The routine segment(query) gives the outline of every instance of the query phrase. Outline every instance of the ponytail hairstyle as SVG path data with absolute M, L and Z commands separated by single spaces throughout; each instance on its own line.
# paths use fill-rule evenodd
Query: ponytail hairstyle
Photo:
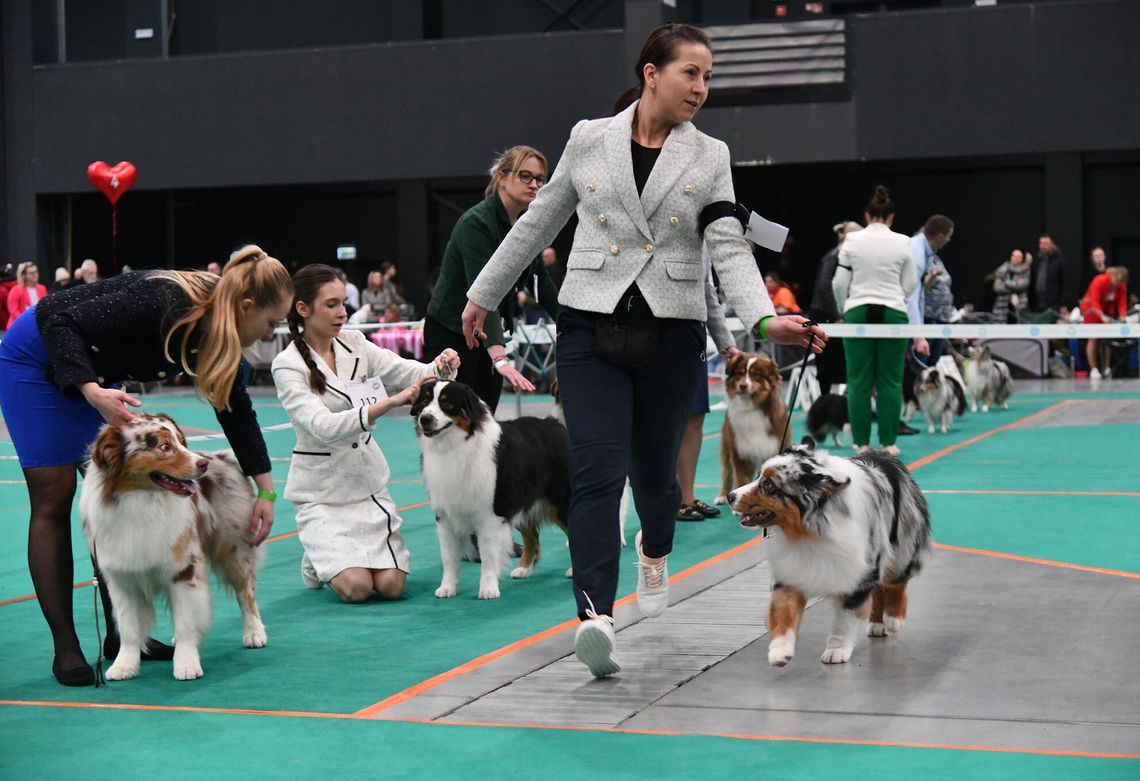
M 640 97 L 645 85 L 644 70 L 645 65 L 652 63 L 656 69 L 661 70 L 677 58 L 677 50 L 680 43 L 687 42 L 703 46 L 711 52 L 712 46 L 709 37 L 697 27 L 680 23 L 668 23 L 654 29 L 645 40 L 635 67 L 635 75 L 638 81 L 635 97 Z M 624 93 L 618 98 L 627 100 L 623 110 L 632 100 Z M 615 102 L 615 110 L 619 102 Z
M 489 172 L 490 180 L 485 189 L 485 198 L 497 191 L 499 182 L 507 175 L 516 170 L 529 158 L 534 157 L 540 161 L 545 172 L 549 171 L 548 161 L 542 153 L 530 146 L 518 145 L 504 151 L 494 162 Z
M 890 216 L 895 213 L 895 207 L 889 193 L 888 189 L 882 185 L 877 185 L 875 189 L 872 197 L 865 208 L 865 212 L 869 217 L 884 221 Z
M 303 337 L 304 319 L 297 310 L 298 303 L 303 303 L 312 309 L 320 290 L 327 283 L 340 281 L 338 270 L 325 264 L 309 264 L 297 271 L 293 277 L 293 301 L 287 316 L 287 320 L 292 342 L 309 370 L 309 382 L 311 390 L 318 394 L 324 393 L 327 387 L 326 378 L 316 365 L 309 346 Z
M 183 329 L 179 352 L 180 363 L 187 374 L 197 378 L 197 386 L 215 410 L 230 410 L 229 398 L 239 370 L 242 348 L 239 329 L 248 311 L 241 308 L 244 300 L 252 300 L 252 308 L 271 308 L 292 293 L 292 284 L 285 266 L 255 245 L 245 245 L 232 254 L 220 277 L 208 272 L 163 271 L 155 274 L 153 278 L 170 280 L 177 284 L 190 299 L 190 310 L 171 326 L 165 337 L 165 358 L 172 363 L 170 344 L 175 331 Z M 196 370 L 191 370 L 187 357 L 191 333 L 200 328 Z

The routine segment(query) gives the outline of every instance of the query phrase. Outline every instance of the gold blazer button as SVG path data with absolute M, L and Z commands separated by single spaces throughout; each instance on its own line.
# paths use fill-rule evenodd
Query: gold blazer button
M 687 194 L 692 193 L 694 188 L 691 184 L 686 184 L 683 188 L 683 192 Z
M 617 255 L 620 250 L 617 244 L 610 246 L 610 251 L 612 255 Z
M 679 221 L 678 217 L 672 215 L 669 219 L 670 224 L 672 225 L 676 225 L 680 222 Z
M 587 184 L 586 186 L 586 190 L 591 193 L 595 192 L 595 185 L 591 184 Z
M 654 250 L 654 245 L 651 243 L 647 243 L 645 246 L 645 251 L 651 254 Z
M 105 379 L 102 375 L 97 377 L 97 382 L 99 385 L 103 385 L 105 383 Z
M 607 218 L 605 214 L 600 214 L 598 218 L 600 223 L 604 223 L 603 224 L 607 222 Z
M 157 375 L 159 379 L 164 379 L 167 375 L 168 374 L 164 371 L 159 371 Z

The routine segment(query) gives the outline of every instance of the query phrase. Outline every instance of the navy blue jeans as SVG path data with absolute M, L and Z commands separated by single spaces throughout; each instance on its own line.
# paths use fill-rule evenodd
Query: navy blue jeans
M 572 310 L 564 310 L 558 321 L 557 358 L 559 387 L 572 449 L 571 501 L 568 521 L 574 592 L 580 619 L 586 619 L 587 595 L 596 613 L 613 616 L 621 551 L 618 510 L 627 474 L 631 482 L 636 510 L 641 522 L 643 552 L 651 558 L 670 553 L 681 494 L 675 474 L 681 437 L 705 362 L 705 332 L 702 322 L 663 319 L 653 358 L 646 366 L 632 368 L 605 362 L 593 350 L 594 318 Z

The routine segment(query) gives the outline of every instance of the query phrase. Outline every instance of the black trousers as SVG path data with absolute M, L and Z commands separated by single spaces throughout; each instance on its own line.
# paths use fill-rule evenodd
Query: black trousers
M 425 358 L 434 359 L 444 348 L 453 348 L 459 356 L 461 364 L 456 379 L 471 387 L 479 397 L 489 406 L 492 413 L 496 411 L 502 391 L 503 378 L 494 368 L 488 353 L 482 346 L 473 350 L 467 347 L 464 337 L 452 331 L 430 316 L 426 316 L 424 328 L 424 344 Z
M 612 616 L 622 552 L 617 511 L 628 474 L 643 535 L 643 550 L 648 557 L 661 557 L 671 552 L 681 492 L 676 476 L 677 458 L 683 431 L 705 364 L 705 324 L 696 321 L 662 320 L 654 357 L 647 365 L 636 368 L 615 365 L 599 358 L 593 350 L 594 319 L 589 315 L 564 308 L 558 320 L 557 356 L 560 393 L 571 445 L 571 499 L 568 524 L 575 596 L 579 618 L 584 619 L 591 603 L 596 613 Z

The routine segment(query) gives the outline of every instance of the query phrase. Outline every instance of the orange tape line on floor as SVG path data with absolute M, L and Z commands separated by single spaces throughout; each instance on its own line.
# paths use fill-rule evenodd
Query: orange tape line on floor
M 36 598 L 35 593 L 0 601 L 0 606 L 22 602 L 31 600 Z M 267 538 L 265 543 L 286 539 L 297 536 L 298 532 L 294 531 Z M 400 512 L 428 505 L 430 501 L 423 501 L 399 507 L 396 510 Z M 73 589 L 77 589 L 91 586 L 93 581 L 88 581 L 73 584 Z
M 996 434 L 1013 429 L 1033 420 L 1051 413 L 1061 407 L 1068 405 L 1073 400 L 1062 400 L 1037 412 L 993 429 L 923 457 L 907 465 L 908 469 L 912 471 L 928 464 L 967 446 L 988 438 Z
M 444 683 L 459 677 L 490 662 L 532 645 L 574 627 L 580 622 L 574 618 L 509 644 L 428 679 L 358 711 L 353 715 L 359 718 L 370 718 L 381 712 L 413 698 Z M 670 577 L 670 584 L 685 579 L 715 564 L 761 543 L 764 537 L 758 536 L 751 540 L 700 562 Z M 635 600 L 635 594 L 628 594 L 615 602 L 615 608 Z
M 1140 573 L 1089 566 L 1057 561 L 987 550 L 970 548 L 938 543 L 934 543 L 933 547 L 946 550 L 973 554 L 1024 562 L 1107 575 L 1136 579 L 1140 579 Z
M 42 701 L 0 700 L 0 705 L 35 707 L 52 707 L 123 710 L 162 711 L 275 716 L 342 719 L 353 718 L 351 714 L 318 712 L 261 710 L 255 709 L 239 709 L 181 706 L 152 705 L 128 703 L 100 703 L 78 702 Z

